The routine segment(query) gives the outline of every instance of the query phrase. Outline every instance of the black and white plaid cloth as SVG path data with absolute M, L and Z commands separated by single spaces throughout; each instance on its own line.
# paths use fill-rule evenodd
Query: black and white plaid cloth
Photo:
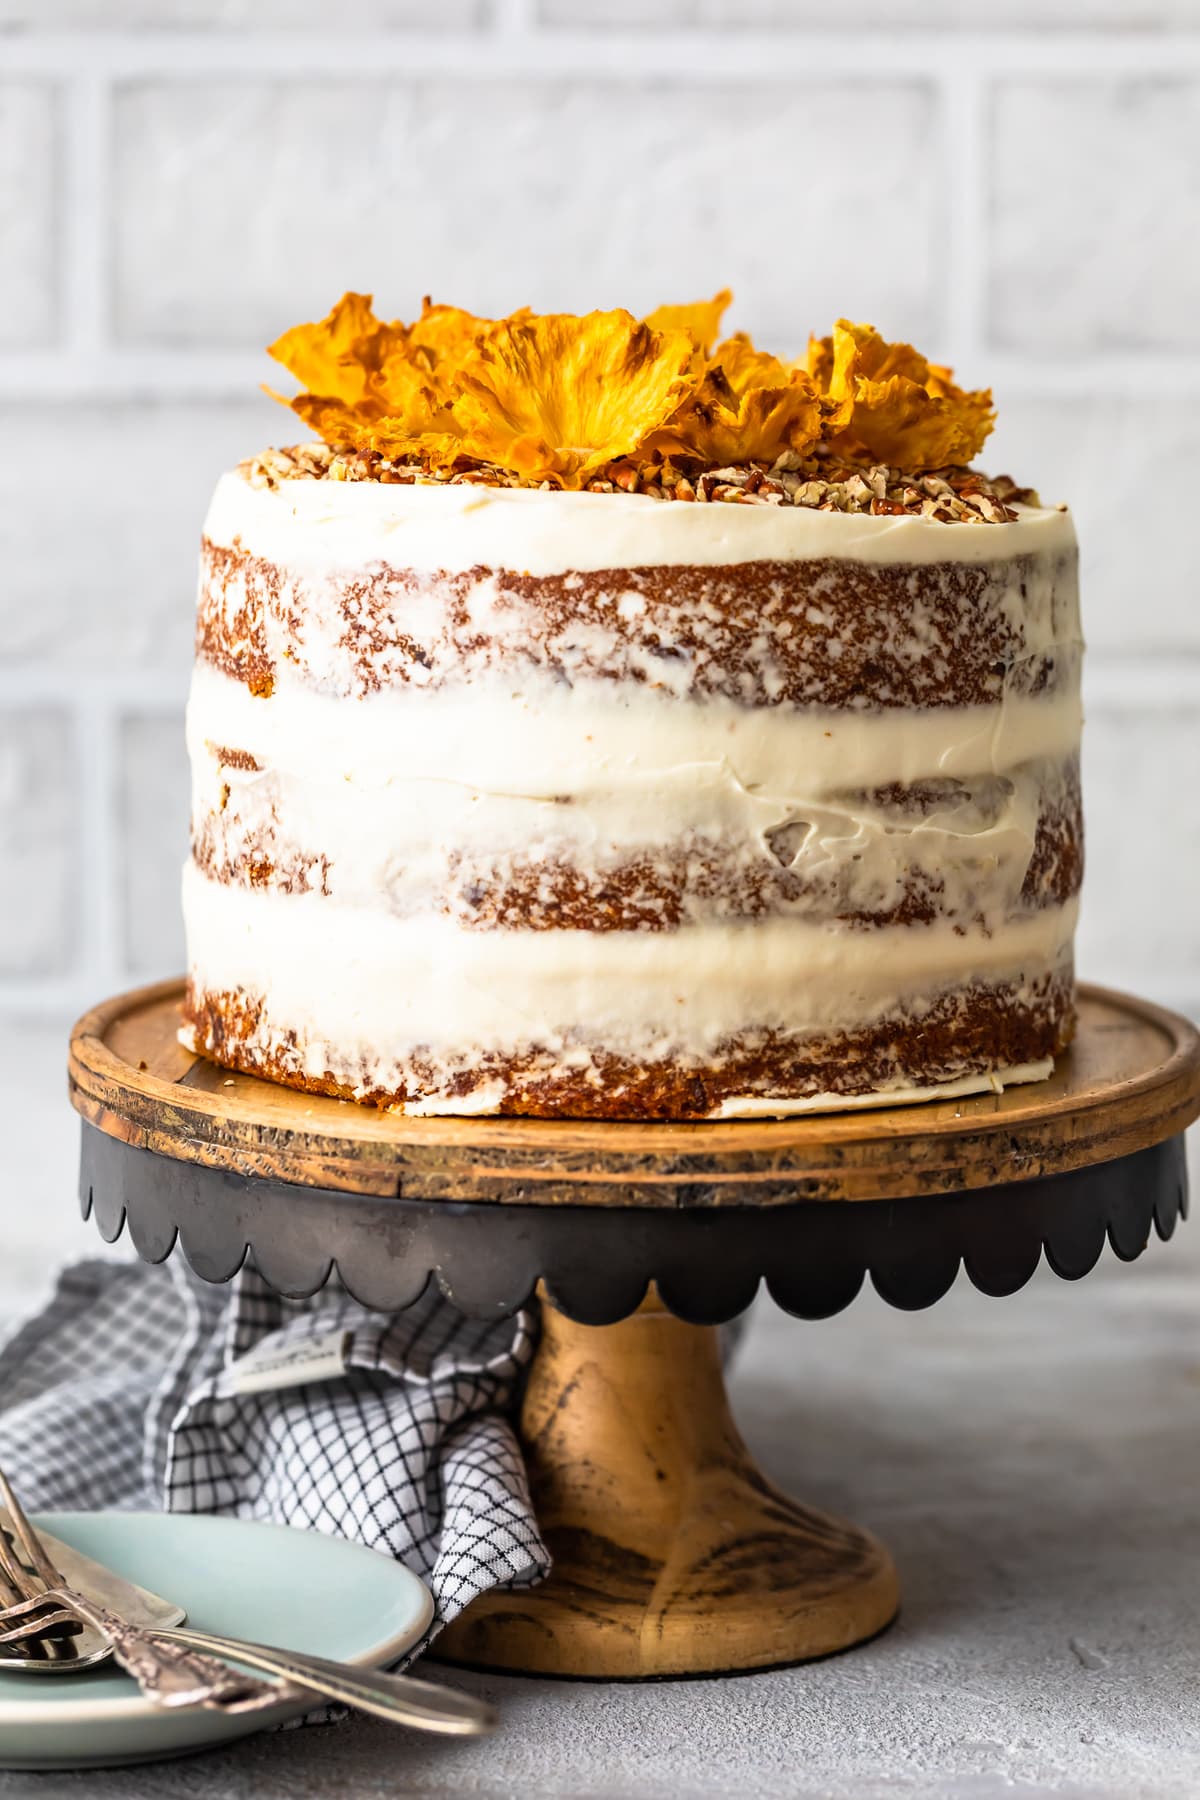
M 551 1566 L 531 1508 L 523 1458 L 509 1417 L 534 1346 L 533 1315 L 484 1324 L 464 1318 L 434 1291 L 400 1315 L 373 1315 L 332 1285 L 308 1301 L 281 1300 L 249 1269 L 224 1288 L 199 1282 L 177 1255 L 164 1268 L 91 1260 L 65 1270 L 47 1307 L 0 1342 L 0 1461 L 29 1508 L 125 1509 L 150 1507 L 260 1519 L 344 1536 L 397 1558 L 426 1581 L 435 1597 L 435 1621 L 414 1656 L 477 1595 L 496 1586 L 536 1582 Z

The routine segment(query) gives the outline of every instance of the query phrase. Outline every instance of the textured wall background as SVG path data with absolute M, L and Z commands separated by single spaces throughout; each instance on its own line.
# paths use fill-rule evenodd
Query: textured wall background
M 654 304 L 736 287 L 735 323 L 792 350 L 839 311 L 870 319 L 996 387 L 1001 423 L 986 460 L 1073 502 L 1083 540 L 1089 641 L 1087 780 L 1091 856 L 1082 945 L 1083 971 L 1193 1006 L 1200 998 L 1200 720 L 1200 612 L 1194 594 L 1200 381 L 1200 3 L 1196 0 L 1011 0 L 997 32 L 995 9 L 862 0 L 835 33 L 817 0 L 86 0 L 0 0 L 0 1010 L 53 1025 L 112 986 L 181 966 L 175 883 L 185 839 L 186 785 L 179 716 L 188 674 L 194 551 L 208 492 L 220 467 L 292 428 L 255 387 L 271 370 L 258 348 L 289 323 L 320 314 L 346 285 L 376 290 L 383 311 L 411 315 L 424 291 L 483 310 Z

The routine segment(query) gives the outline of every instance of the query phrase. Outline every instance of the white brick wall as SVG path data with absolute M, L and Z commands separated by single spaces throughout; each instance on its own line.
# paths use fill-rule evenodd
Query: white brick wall
M 829 84 L 812 93 L 749 82 L 440 79 L 424 81 L 146 82 L 118 92 L 115 102 L 115 331 L 122 344 L 238 346 L 268 341 L 283 320 L 325 312 L 332 281 L 410 300 L 420 291 L 467 293 L 480 313 L 506 314 L 536 294 L 543 309 L 575 310 L 620 304 L 648 311 L 665 292 L 709 293 L 727 277 L 737 290 L 740 322 L 788 349 L 802 349 L 807 318 L 887 311 L 897 330 L 927 341 L 936 330 L 936 263 L 941 231 L 934 93 L 913 80 Z M 855 146 L 836 186 L 801 174 L 856 111 Z M 231 280 L 229 245 L 238 245 L 236 277 Z
M 62 973 L 78 930 L 81 867 L 78 855 L 78 803 L 73 775 L 72 717 L 64 707 L 17 705 L 0 707 L 0 868 L 5 876 L 0 886 L 0 980 L 22 976 L 49 977 Z
M 1155 961 L 1164 969 L 1197 970 L 1197 876 L 1200 871 L 1200 805 L 1196 800 L 1197 750 L 1196 706 L 1171 697 L 1169 691 L 1140 699 L 1116 681 L 1107 693 L 1097 694 L 1090 707 L 1084 766 L 1090 833 L 1081 936 L 1084 964 L 1116 985 L 1136 975 L 1145 957 L 1147 936 L 1152 936 Z
M 992 262 L 988 317 L 993 341 L 1043 357 L 1110 350 L 1189 349 L 1200 307 L 1200 257 L 1180 252 L 1200 235 L 1200 85 L 1162 74 L 1117 82 L 1015 81 L 1000 84 L 990 106 L 989 154 Z
M 1200 492 L 1200 438 L 1195 421 L 1197 398 L 1158 377 L 1147 378 L 1145 392 L 1113 392 L 1103 371 L 1098 373 L 1093 393 L 1047 396 L 1001 391 L 999 422 L 983 458 L 992 468 L 1031 472 L 1048 502 L 1069 498 L 1080 538 L 1085 627 L 1092 663 L 1098 667 L 1120 656 L 1200 657 L 1200 568 L 1196 516 L 1185 495 Z
M 816 0 L 345 0 L 0 0 L 0 1012 L 55 1022 L 112 986 L 179 965 L 175 886 L 187 799 L 178 717 L 189 666 L 194 543 L 217 470 L 290 427 L 255 387 L 272 373 L 260 345 L 352 284 L 376 288 L 387 310 L 412 311 L 425 290 L 483 309 L 656 302 L 736 286 L 736 323 L 797 349 L 807 328 L 845 310 L 917 341 L 998 390 L 1001 425 L 985 459 L 1074 502 L 1083 541 L 1090 658 L 1087 769 L 1091 857 L 1082 941 L 1084 970 L 1192 1006 L 1200 1000 L 1200 941 L 1193 898 L 1200 873 L 1200 610 L 1195 592 L 1200 386 L 1200 0 L 1014 0 L 1002 11 L 901 0 L 860 0 L 849 32 Z
M 288 418 L 276 404 L 249 396 L 243 404 L 120 400 L 0 402 L 0 442 L 5 472 L 4 506 L 0 507 L 0 645 L 5 667 L 66 673 L 72 686 L 104 680 L 121 688 L 142 671 L 162 685 L 164 699 L 177 700 L 184 690 L 192 642 L 197 532 L 214 472 L 262 444 Z M 72 484 L 68 514 L 58 473 L 65 448 L 80 479 Z

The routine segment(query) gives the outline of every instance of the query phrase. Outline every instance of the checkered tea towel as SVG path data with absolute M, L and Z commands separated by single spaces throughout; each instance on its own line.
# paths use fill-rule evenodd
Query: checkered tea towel
M 533 1583 L 547 1574 L 551 1563 L 532 1512 L 522 1456 L 509 1416 L 534 1346 L 532 1314 L 485 1324 L 466 1319 L 434 1291 L 401 1314 L 374 1315 L 333 1285 L 306 1302 L 280 1299 L 249 1269 L 224 1288 L 199 1282 L 177 1255 L 164 1267 L 90 1260 L 65 1270 L 47 1307 L 0 1341 L 0 1461 L 29 1508 L 127 1509 L 147 1507 L 266 1520 L 341 1535 L 398 1558 L 427 1582 L 435 1598 L 435 1621 L 413 1657 L 479 1593 L 501 1585 Z

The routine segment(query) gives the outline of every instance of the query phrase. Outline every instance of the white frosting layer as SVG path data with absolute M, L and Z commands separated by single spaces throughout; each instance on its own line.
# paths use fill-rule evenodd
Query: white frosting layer
M 503 676 L 479 679 L 467 689 L 390 691 L 350 699 L 317 693 L 289 679 L 285 665 L 272 698 L 258 699 L 244 686 L 203 663 L 194 670 L 188 737 L 194 754 L 206 742 L 253 751 L 266 768 L 316 776 L 335 774 L 347 782 L 378 790 L 420 778 L 533 798 L 618 792 L 677 771 L 721 771 L 743 790 L 811 798 L 896 782 L 906 785 L 928 778 L 1001 774 L 1022 763 L 1067 755 L 1078 748 L 1082 714 L 1077 688 L 1039 697 L 1006 693 L 995 706 L 837 713 L 779 707 L 748 708 L 717 698 L 695 703 L 639 686 L 585 679 L 569 688 L 533 673 L 517 689 Z
M 590 695 L 551 689 L 537 709 L 493 683 L 473 690 L 469 720 L 461 697 L 388 691 L 354 703 L 310 694 L 259 700 L 228 678 L 202 667 L 188 708 L 194 818 L 205 825 L 219 862 L 235 867 L 249 856 L 287 867 L 320 857 L 320 886 L 337 905 L 379 906 L 401 915 L 453 906 L 453 885 L 506 879 L 506 871 L 567 864 L 581 876 L 598 878 L 635 853 L 659 883 L 674 888 L 681 856 L 717 852 L 731 880 L 773 877 L 785 866 L 803 882 L 802 911 L 823 894 L 825 910 L 883 914 L 898 906 L 915 876 L 937 888 L 945 918 L 1000 925 L 1018 903 L 1044 801 L 1061 785 L 1061 758 L 1024 760 L 1026 751 L 1069 750 L 1077 732 L 1077 706 L 1061 697 L 1013 701 L 1003 726 L 984 708 L 946 715 L 773 715 L 716 702 L 679 708 L 642 689 L 618 697 L 610 684 L 595 683 Z M 947 782 L 944 801 L 916 820 L 864 792 L 830 791 L 834 779 L 871 789 L 910 771 Z M 224 764 L 221 747 L 250 752 L 262 767 L 252 772 Z M 958 788 L 945 778 L 965 773 L 968 783 Z M 722 910 L 711 898 L 697 913 Z M 675 742 L 688 726 L 692 742 Z
M 342 1066 L 362 1056 L 373 1068 L 426 1049 L 455 1054 L 536 1047 L 561 1051 L 568 1067 L 575 1039 L 627 1056 L 706 1058 L 725 1040 L 753 1026 L 796 1033 L 840 1032 L 885 1016 L 902 1004 L 922 1011 L 930 996 L 977 978 L 1023 984 L 1053 968 L 1072 939 L 1078 909 L 1074 902 L 1015 920 L 988 936 L 942 923 L 856 932 L 790 919 L 685 928 L 672 933 L 558 931 L 464 932 L 434 913 L 400 919 L 379 908 L 342 910 L 332 930 L 330 906 L 320 894 L 280 895 L 210 882 L 189 865 L 184 879 L 184 910 L 192 968 L 203 987 L 265 996 L 271 1018 L 298 1033 L 308 1075 L 324 1075 L 333 1046 Z
M 698 565 L 834 557 L 877 563 L 989 562 L 1019 554 L 1071 550 L 1076 540 L 1069 514 L 1048 508 L 1020 508 L 1018 521 L 1002 525 L 947 524 L 922 517 L 827 513 L 791 506 L 663 503 L 640 495 L 565 493 L 459 485 L 387 485 L 370 482 L 287 480 L 274 489 L 256 488 L 232 471 L 218 485 L 204 528 L 209 538 L 306 574 L 378 564 L 425 571 L 502 567 L 537 575 L 682 563 Z

